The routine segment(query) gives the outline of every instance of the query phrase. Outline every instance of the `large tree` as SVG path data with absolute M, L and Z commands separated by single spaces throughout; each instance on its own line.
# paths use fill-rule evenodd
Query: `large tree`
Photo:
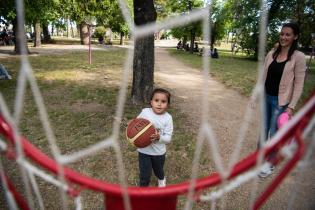
M 0 9 L 1 18 L 3 18 L 7 25 L 12 24 L 13 26 L 13 34 L 15 38 L 15 45 L 14 52 L 17 54 L 22 54 L 22 50 L 20 42 L 21 42 L 21 39 L 16 36 L 21 33 L 18 32 L 17 21 L 17 13 L 16 8 L 15 1 L 9 0 L 1 0 Z M 30 52 L 29 51 L 27 47 L 26 42 L 24 42 L 25 48 L 27 49 L 26 53 Z
M 195 23 L 190 23 L 189 25 L 182 27 L 183 26 L 176 28 L 172 29 L 171 32 L 174 37 L 179 39 L 183 39 L 183 44 L 186 44 L 187 41 L 190 41 L 190 52 L 193 53 L 194 47 L 194 45 L 196 37 L 201 36 L 201 22 L 199 21 Z M 195 9 L 203 7 L 203 1 L 197 0 L 177 1 L 179 0 L 171 0 L 169 1 L 168 2 L 167 7 L 170 7 L 170 11 L 175 14 L 186 14 L 190 12 L 194 9 Z
M 210 42 L 211 48 L 214 48 L 214 44 L 218 41 L 222 39 L 227 33 L 227 27 L 229 23 L 229 19 L 230 15 L 229 11 L 229 4 L 225 4 L 225 6 L 221 1 L 215 0 L 213 0 L 210 14 L 210 20 L 211 32 Z
M 315 4 L 314 0 L 295 0 L 296 3 L 293 8 L 294 8 L 292 16 L 292 20 L 293 20 L 299 24 L 301 29 L 301 33 L 300 42 L 302 46 L 306 47 L 310 47 L 312 44 L 312 39 L 311 34 L 315 32 Z
M 25 20 L 27 24 L 29 24 L 33 25 L 35 29 L 35 33 L 34 46 L 37 47 L 41 46 L 41 41 L 42 35 L 41 37 L 42 32 L 44 33 L 46 42 L 47 41 L 49 41 L 48 24 L 52 21 L 58 19 L 59 13 L 58 15 L 55 11 L 58 5 L 58 1 L 44 0 L 25 0 Z
M 132 102 L 137 104 L 145 102 L 149 102 L 151 93 L 153 89 L 154 73 L 154 34 L 151 34 L 144 37 L 135 40 L 134 49 L 133 72 L 132 93 L 131 91 Z M 157 14 L 154 5 L 153 0 L 134 0 L 134 21 L 137 26 L 143 25 L 152 22 L 156 22 Z
M 40 25 L 42 23 L 48 24 L 49 20 L 56 16 L 52 15 L 55 8 L 56 2 L 48 0 L 25 0 L 24 3 L 25 18 L 24 19 L 25 24 L 29 25 L 30 24 L 36 25 L 35 30 L 36 31 L 35 46 L 39 46 L 41 44 L 40 41 L 41 30 Z M 15 38 L 15 54 L 21 54 L 22 52 L 21 46 L 24 44 L 26 48 L 28 54 L 28 48 L 25 42 L 21 45 L 20 43 L 23 37 L 18 37 L 18 33 L 23 35 L 24 29 L 22 32 L 18 32 L 19 28 L 17 26 L 17 13 L 16 8 L 15 1 L 9 0 L 1 0 L 0 14 L 8 23 L 13 25 L 13 31 Z
M 304 46 L 310 45 L 311 41 L 311 36 L 310 34 L 315 32 L 314 24 L 315 24 L 314 12 L 315 8 L 314 0 L 308 0 L 304 1 L 298 0 L 293 0 L 289 1 L 283 0 L 268 0 L 267 3 L 268 14 L 267 27 L 268 25 L 267 38 L 268 43 L 267 46 L 268 51 L 278 39 L 279 29 L 284 22 L 294 21 L 298 23 L 302 29 L 300 43 Z M 234 14 L 232 24 L 232 28 L 234 28 L 237 33 L 237 38 L 241 48 L 249 54 L 253 54 L 255 58 L 257 58 L 258 52 L 259 22 L 260 16 L 259 6 L 260 0 L 241 0 L 237 1 L 231 0 L 227 1 L 232 4 L 230 13 Z
M 58 0 L 65 2 L 67 6 L 67 11 L 63 14 L 66 16 L 65 19 L 69 18 L 77 23 L 79 27 L 80 34 L 81 44 L 86 45 L 89 43 L 89 33 L 91 28 L 90 27 L 97 23 L 96 22 L 96 18 L 102 14 L 108 11 L 109 9 L 108 5 L 110 0 L 100 0 L 96 1 L 96 0 L 91 1 L 81 0 Z
M 113 0 L 109 1 L 103 1 L 103 6 L 104 8 L 106 4 L 107 9 L 106 10 L 102 10 L 98 12 L 96 17 L 97 23 L 100 26 L 104 26 L 110 28 L 112 31 L 120 34 L 120 44 L 122 45 L 124 40 L 124 36 L 128 34 L 129 30 L 128 26 L 123 17 L 122 12 L 120 9 L 117 1 L 111 1 Z M 128 3 L 128 7 L 131 11 L 132 6 L 132 2 L 129 0 L 126 2 Z M 132 13 L 132 11 L 129 12 Z

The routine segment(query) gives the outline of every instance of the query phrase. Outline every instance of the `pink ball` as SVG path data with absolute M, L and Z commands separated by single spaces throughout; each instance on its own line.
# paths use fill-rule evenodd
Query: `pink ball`
M 287 112 L 283 112 L 278 118 L 277 120 L 278 128 L 281 128 L 284 124 L 288 122 L 290 117 L 288 113 Z

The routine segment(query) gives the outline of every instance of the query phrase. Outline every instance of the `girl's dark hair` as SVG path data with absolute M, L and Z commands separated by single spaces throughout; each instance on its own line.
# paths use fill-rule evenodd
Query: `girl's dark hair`
M 288 52 L 287 59 L 288 60 L 290 60 L 292 55 L 294 52 L 298 47 L 298 42 L 300 32 L 299 25 L 296 23 L 290 22 L 292 23 L 286 23 L 281 27 L 283 28 L 287 27 L 292 29 L 293 30 L 293 34 L 298 37 L 296 40 L 294 40 Z M 273 58 L 276 58 L 279 54 L 281 50 L 282 46 L 281 48 L 280 42 L 279 45 L 275 52 L 273 54 Z
M 156 93 L 161 93 L 165 94 L 168 100 L 168 104 L 170 104 L 170 99 L 171 95 L 170 92 L 162 88 L 158 88 L 154 89 L 151 95 L 151 98 L 150 99 L 151 101 Z

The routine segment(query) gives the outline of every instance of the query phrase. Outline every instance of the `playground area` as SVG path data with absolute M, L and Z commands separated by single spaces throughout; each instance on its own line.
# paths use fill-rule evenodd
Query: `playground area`
M 64 154 L 70 153 L 86 147 L 110 135 L 116 107 L 116 103 L 126 51 L 125 47 L 92 45 L 92 64 L 88 65 L 88 47 L 80 45 L 44 45 L 39 48 L 29 48 L 32 53 L 29 57 L 41 90 L 57 140 L 58 145 Z M 201 69 L 183 62 L 180 58 L 175 58 L 170 48 L 176 49 L 176 40 L 156 41 L 155 57 L 155 86 L 169 89 L 172 95 L 171 112 L 175 121 L 175 128 L 174 138 L 168 149 L 165 171 L 169 185 L 180 183 L 190 178 L 195 147 L 196 136 L 201 123 L 203 91 L 203 78 Z M 231 156 L 244 115 L 249 97 L 224 84 L 216 77 L 208 79 L 209 91 L 209 119 L 218 141 L 219 152 L 225 165 L 231 160 Z M 312 209 L 314 205 L 312 197 L 314 193 L 314 164 L 310 164 L 301 176 L 299 167 L 295 168 L 270 198 L 262 209 L 287 209 L 287 199 L 291 194 L 292 187 L 299 181 L 296 191 L 300 200 L 295 202 L 293 209 Z M 114 153 L 109 149 L 69 165 L 81 173 L 113 183 L 119 182 L 117 174 L 118 170 L 112 157 Z M 45 153 L 51 154 L 40 125 L 32 94 L 27 90 L 23 114 L 21 122 L 21 133 Z M 11 54 L 13 46 L 0 47 L 0 62 L 5 65 L 12 76 L 14 80 L 6 81 L 0 81 L 1 91 L 12 110 L 14 100 L 14 95 L 19 66 L 19 57 Z M 120 135 L 124 163 L 128 179 L 128 186 L 138 186 L 137 161 L 137 155 L 134 147 L 124 141 L 124 127 L 121 127 Z M 251 181 L 225 196 L 225 209 L 245 209 L 250 201 Z M 259 117 L 256 109 L 245 138 L 240 159 L 245 157 L 256 149 L 259 130 Z M 213 158 L 206 154 L 207 149 L 205 145 L 199 165 L 198 177 L 203 177 L 217 171 Z M 96 209 L 103 205 L 103 198 L 93 193 L 83 193 L 84 209 Z M 141 108 L 130 103 L 127 96 L 124 118 L 127 121 L 135 117 Z M 57 188 L 51 188 L 44 194 L 57 195 L 45 197 L 45 206 L 53 206 L 58 209 L 58 205 L 53 201 L 58 198 Z M 263 180 L 259 180 L 259 189 L 263 189 L 280 170 L 281 164 L 272 176 Z M 193 209 L 209 209 L 209 203 L 197 202 Z M 39 180 L 39 187 L 47 190 L 47 184 Z M 238 58 L 233 56 L 228 58 L 237 65 Z M 180 199 L 178 208 L 182 209 L 184 201 Z M 196 55 L 190 55 L 192 61 L 196 58 L 201 59 Z M 314 80 L 310 80 L 310 86 L 314 85 Z M 18 183 L 18 175 L 13 182 Z M 313 72 L 308 79 L 315 77 Z M 14 174 L 16 170 L 9 172 Z

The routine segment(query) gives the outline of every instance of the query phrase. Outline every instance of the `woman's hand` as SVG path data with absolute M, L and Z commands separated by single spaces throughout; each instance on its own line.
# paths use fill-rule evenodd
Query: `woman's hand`
M 286 111 L 291 119 L 293 115 L 293 109 L 289 107 L 287 107 L 285 111 L 285 113 Z

